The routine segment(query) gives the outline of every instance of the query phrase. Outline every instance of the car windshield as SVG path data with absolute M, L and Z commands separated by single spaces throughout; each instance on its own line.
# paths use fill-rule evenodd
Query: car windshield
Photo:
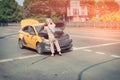
M 39 33 L 39 32 L 43 27 L 39 25 L 35 26 L 36 29 L 38 33 Z

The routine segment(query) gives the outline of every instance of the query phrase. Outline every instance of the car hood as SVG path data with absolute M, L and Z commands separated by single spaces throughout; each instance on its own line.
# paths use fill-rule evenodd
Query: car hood
M 61 21 L 57 21 L 59 22 L 54 22 L 57 28 L 59 28 L 63 30 L 65 29 L 65 23 Z
M 54 34 L 56 38 L 58 38 L 62 36 L 62 34 L 64 34 L 63 30 L 62 30 L 59 28 L 55 28 L 55 34 Z M 48 35 L 46 31 L 45 30 L 41 30 L 39 33 L 39 36 L 43 37 L 47 39 L 48 39 Z

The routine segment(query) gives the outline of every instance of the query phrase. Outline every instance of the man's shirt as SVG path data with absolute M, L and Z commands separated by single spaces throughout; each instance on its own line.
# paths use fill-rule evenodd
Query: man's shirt
M 52 24 L 48 24 L 48 26 L 45 26 L 44 30 L 47 31 L 49 39 L 50 37 L 54 37 L 55 28 L 55 24 L 53 22 Z

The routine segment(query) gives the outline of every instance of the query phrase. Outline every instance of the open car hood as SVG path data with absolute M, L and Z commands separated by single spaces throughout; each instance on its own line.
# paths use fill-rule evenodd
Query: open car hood
M 65 23 L 61 21 L 57 22 L 54 22 L 57 28 L 59 28 L 63 30 L 65 29 Z
M 39 21 L 38 21 L 34 19 L 23 19 L 20 23 L 22 28 L 29 25 L 40 24 Z

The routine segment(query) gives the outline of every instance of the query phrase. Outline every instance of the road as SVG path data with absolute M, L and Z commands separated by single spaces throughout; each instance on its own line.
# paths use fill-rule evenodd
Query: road
M 89 29 L 85 28 L 67 28 L 66 27 L 65 32 L 69 34 L 73 40 L 73 47 L 70 51 L 64 52 L 62 56 L 55 55 L 55 57 L 50 57 L 49 55 L 51 54 L 47 53 L 41 55 L 36 53 L 34 50 L 30 49 L 21 49 L 18 47 L 17 36 L 17 31 L 20 29 L 16 27 L 0 27 L 0 80 L 120 80 L 120 31 L 112 30 Z

